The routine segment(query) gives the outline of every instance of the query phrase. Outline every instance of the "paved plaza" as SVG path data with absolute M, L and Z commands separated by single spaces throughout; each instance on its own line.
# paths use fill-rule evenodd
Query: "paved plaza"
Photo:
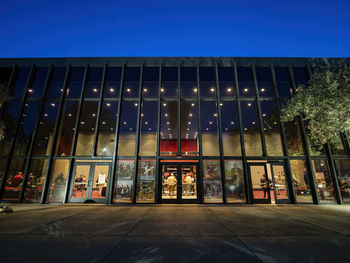
M 209 205 L 162 205 L 118 206 L 96 205 L 10 205 L 16 211 L 12 214 L 0 215 L 0 262 L 152 262 L 350 262 L 350 205 L 243 205 L 239 206 Z

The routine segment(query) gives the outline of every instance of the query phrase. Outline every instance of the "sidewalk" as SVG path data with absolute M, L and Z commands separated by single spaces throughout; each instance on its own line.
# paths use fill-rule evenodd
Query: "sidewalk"
M 303 206 L 299 205 L 267 205 L 231 206 L 209 205 L 162 205 L 130 206 L 82 205 L 69 205 L 45 206 L 37 210 L 38 205 L 32 205 L 33 210 L 22 208 L 20 204 L 15 208 L 15 213 L 0 216 L 0 262 L 162 262 L 309 262 L 348 262 L 350 258 L 350 205 Z

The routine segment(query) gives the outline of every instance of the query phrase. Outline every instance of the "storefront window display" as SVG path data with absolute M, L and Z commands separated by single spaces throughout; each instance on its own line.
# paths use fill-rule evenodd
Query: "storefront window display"
M 50 181 L 50 186 L 49 191 L 48 202 L 62 202 L 64 201 L 64 197 L 67 177 L 69 165 L 69 160 L 62 159 L 58 159 L 54 161 L 54 166 L 52 174 Z
M 296 199 L 298 203 L 311 203 L 313 202 L 310 187 L 310 183 L 309 176 L 308 176 L 304 160 L 290 160 L 290 165 L 292 174 L 292 178 L 294 186 L 295 193 L 296 195 Z
M 344 202 L 350 202 L 350 161 L 348 160 L 335 160 L 335 164 L 337 172 L 337 174 L 341 196 Z
M 118 160 L 117 165 L 117 169 L 115 178 L 114 191 L 113 195 L 114 203 L 131 203 L 132 201 L 132 194 L 134 174 L 135 168 L 135 164 L 134 160 Z
M 223 198 L 222 179 L 220 167 L 220 161 L 218 160 L 203 160 L 203 176 L 204 190 L 203 188 L 204 196 L 204 202 L 207 203 L 221 203 L 223 202 Z
M 145 202 L 154 202 L 155 200 L 155 186 L 156 164 L 156 160 L 152 159 L 150 160 L 139 160 L 138 169 L 137 181 L 136 196 L 136 202 L 140 203 Z
M 226 190 L 227 202 L 229 203 L 233 203 L 240 202 L 244 203 L 246 202 L 245 197 L 245 186 L 242 165 L 242 161 L 238 160 L 225 160 L 225 170 Z
M 320 203 L 327 203 L 331 202 L 331 203 L 335 202 L 334 184 L 329 170 L 328 164 L 326 160 L 313 160 L 312 162 L 313 170 L 314 168 L 315 180 L 316 190 Z
M 25 202 L 40 202 L 41 197 L 43 189 L 43 187 L 46 175 L 47 169 L 48 160 L 46 159 L 33 159 L 31 163 L 31 167 L 29 173 L 25 189 Z

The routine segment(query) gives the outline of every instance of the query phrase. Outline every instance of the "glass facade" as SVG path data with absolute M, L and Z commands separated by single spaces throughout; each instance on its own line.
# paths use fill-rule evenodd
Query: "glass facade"
M 32 65 L 22 64 L 20 60 L 13 64 L 0 60 L 0 84 L 9 88 L 10 99 L 1 106 L 0 163 L 0 199 L 5 202 L 50 203 L 65 202 L 134 203 L 192 202 L 197 203 L 340 203 L 350 202 L 349 137 L 340 133 L 339 138 L 343 146 L 336 148 L 329 144 L 329 149 L 310 140 L 304 123 L 298 117 L 293 121 L 284 123 L 280 121 L 280 111 L 298 87 L 307 85 L 311 73 L 309 60 L 305 59 L 268 59 L 194 58 L 148 58 L 112 59 L 106 62 L 101 58 L 89 64 L 74 58 L 70 65 L 53 60 L 50 66 L 40 59 L 34 59 Z

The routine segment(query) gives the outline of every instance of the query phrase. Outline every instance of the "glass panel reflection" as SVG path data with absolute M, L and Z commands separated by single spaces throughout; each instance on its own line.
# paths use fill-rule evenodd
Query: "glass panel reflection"
M 221 117 L 221 123 L 223 150 L 225 156 L 237 156 L 241 155 L 240 132 L 239 128 L 239 124 L 237 108 L 237 102 L 232 102 L 224 101 L 220 103 Z
M 18 73 L 15 84 L 11 91 L 11 94 L 13 97 L 20 98 L 24 95 L 30 71 L 30 68 L 20 68 L 18 71 Z
M 275 102 L 271 101 L 262 101 L 260 102 L 263 121 L 265 141 L 266 145 L 267 155 L 276 156 L 283 156 L 282 139 L 280 130 L 279 115 Z
M 269 200 L 271 195 L 272 197 L 273 195 L 273 191 L 271 186 L 272 182 L 271 181 L 268 177 L 265 171 L 265 165 L 251 165 L 249 166 L 252 184 L 253 196 L 254 199 L 260 199 Z
M 164 98 L 176 98 L 178 95 L 178 68 L 176 67 L 163 67 L 162 70 L 162 78 L 161 93 L 161 97 Z
M 291 83 L 289 78 L 288 69 L 287 67 L 275 67 L 275 73 L 277 89 L 278 94 L 279 98 L 290 98 L 292 93 L 292 88 Z
M 110 166 L 108 165 L 96 164 L 95 167 L 93 175 L 92 187 L 91 192 L 91 198 L 94 199 L 103 199 L 107 197 L 107 185 L 109 173 Z
M 304 160 L 290 160 L 290 164 L 292 176 L 293 183 L 297 201 L 299 203 L 311 203 L 313 202 L 310 187 L 310 183 L 309 176 L 307 173 L 306 165 Z
M 140 156 L 155 156 L 157 148 L 157 122 L 158 116 L 156 113 L 158 110 L 158 102 L 154 101 L 143 101 L 142 105 L 141 116 L 140 142 L 140 146 L 139 153 Z
M 81 67 L 73 67 L 71 70 L 70 78 L 69 83 L 66 94 L 67 94 L 67 97 L 72 98 L 79 98 L 81 94 L 83 81 L 84 77 L 85 68 Z
M 117 168 L 114 185 L 113 202 L 116 203 L 131 203 L 132 201 L 133 186 L 135 169 L 134 160 L 118 160 L 117 163 Z
M 337 172 L 338 181 L 339 183 L 339 187 L 342 199 L 345 203 L 350 201 L 350 161 L 348 160 L 335 160 L 335 164 Z
M 177 165 L 163 165 L 162 168 L 161 176 L 162 180 L 162 199 L 177 199 L 177 182 L 178 178 L 177 169 Z
M 159 84 L 159 68 L 157 67 L 144 67 L 143 72 L 143 87 L 142 94 L 143 98 L 158 98 Z
M 256 67 L 256 74 L 258 85 L 259 97 L 262 98 L 274 98 L 274 92 L 273 90 L 271 76 L 269 67 Z
M 196 98 L 197 96 L 198 91 L 197 78 L 197 68 L 195 67 L 182 67 L 180 77 L 181 75 L 181 97 L 188 98 Z
M 65 201 L 64 200 L 65 196 L 66 181 L 68 176 L 69 160 L 61 159 L 56 159 L 54 162 L 52 175 L 50 179 L 49 190 L 48 198 L 48 202 L 53 202 L 51 203 L 57 202 L 57 203 Z
M 104 91 L 104 98 L 117 98 L 119 97 L 120 85 L 122 69 L 121 67 L 108 67 L 107 69 L 105 86 Z
M 123 97 L 126 98 L 137 98 L 139 97 L 140 79 L 140 68 L 138 67 L 126 67 L 125 70 L 124 78 Z
M 145 160 L 139 160 L 138 169 L 137 181 L 136 196 L 136 201 L 137 203 L 148 202 L 155 202 L 155 187 L 156 165 L 156 161 L 157 160 L 153 159 L 148 160 L 144 159 Z
M 87 198 L 88 180 L 89 182 L 90 168 L 91 168 L 89 164 L 85 165 L 76 165 L 75 169 L 75 173 L 73 179 L 73 185 L 72 194 L 71 198 L 74 200 L 75 199 L 83 199 Z
M 116 125 L 118 117 L 118 106 L 119 102 L 117 101 L 104 100 L 101 111 L 100 118 L 99 128 L 98 132 L 97 151 L 97 156 L 112 156 L 114 152 L 115 134 Z
M 285 176 L 284 165 L 275 164 L 269 165 L 271 164 L 267 164 L 267 168 L 270 169 L 272 173 L 271 176 L 273 183 L 275 196 L 277 200 L 285 200 L 289 199 L 286 178 Z
M 255 101 L 241 101 L 242 118 L 244 134 L 244 140 L 246 155 L 249 156 L 262 156 L 262 149 L 260 129 Z
M 27 202 L 36 203 L 40 202 L 41 196 L 43 189 L 44 183 L 46 176 L 48 161 L 47 159 L 33 159 L 30 165 L 30 168 L 26 186 L 25 188 L 25 192 L 24 201 Z
M 72 141 L 73 137 L 72 134 L 74 134 L 75 128 L 76 117 L 79 105 L 79 101 L 66 101 L 65 103 L 64 110 L 62 113 L 63 118 L 59 127 L 58 134 L 58 139 L 56 151 L 56 155 L 63 156 L 70 155 L 71 153 Z
M 217 106 L 215 101 L 201 101 L 201 119 L 202 141 L 202 154 L 205 156 L 219 156 L 219 146 L 218 127 L 218 123 Z
M 123 101 L 122 104 L 121 115 L 119 135 L 118 148 L 118 156 L 135 156 L 136 138 L 137 117 L 138 103 L 135 101 Z
M 243 174 L 242 161 L 238 160 L 225 160 L 225 170 L 226 190 L 227 202 L 230 203 L 235 203 L 237 202 L 244 203 L 246 202 L 245 195 L 245 185 L 244 178 Z
M 220 161 L 218 160 L 203 160 L 203 176 L 204 190 L 203 188 L 204 196 L 204 202 L 207 203 L 221 203 L 223 202 L 223 198 L 222 179 L 220 167 Z
M 85 90 L 85 98 L 98 98 L 100 97 L 101 89 L 101 85 L 103 73 L 103 68 L 101 67 L 91 67 L 89 70 L 87 84 Z
M 201 97 L 210 98 L 215 98 L 216 96 L 216 79 L 215 68 L 213 67 L 201 67 L 199 68 L 200 88 L 200 95 Z
M 237 71 L 239 87 L 239 96 L 243 98 L 253 98 L 255 97 L 255 93 L 254 88 L 255 90 L 253 83 L 253 78 L 252 71 L 250 67 L 237 67 Z
M 35 70 L 33 82 L 31 84 L 28 88 L 27 93 L 28 93 L 28 97 L 42 97 L 45 86 L 45 82 L 47 77 L 48 69 L 47 67 L 43 68 L 44 67 L 40 67 Z
M 181 104 L 181 154 L 189 156 L 198 156 L 198 151 L 198 114 L 197 103 L 193 101 L 182 101 Z
M 195 165 L 181 165 L 181 171 L 182 195 L 182 199 L 197 199 L 197 166 Z
M 60 98 L 63 92 L 63 86 L 66 73 L 66 68 L 64 67 L 56 67 L 55 69 L 54 67 L 53 75 L 48 88 L 48 98 Z
M 220 92 L 220 97 L 223 98 L 232 98 L 236 96 L 236 90 L 234 80 L 234 68 L 232 67 L 219 67 L 218 69 L 218 73 Z
M 320 203 L 333 203 L 337 200 L 335 198 L 334 187 L 334 183 L 331 176 L 328 165 L 328 162 L 325 160 L 312 160 L 312 165 L 314 170 L 315 178 L 316 190 Z
M 24 172 L 26 161 L 25 157 L 21 159 L 12 159 L 10 164 L 10 168 L 8 174 L 4 190 L 2 198 L 2 201 L 13 202 L 17 202 L 19 198 L 21 190 L 23 186 L 24 178 Z
M 161 101 L 161 117 L 160 140 L 160 155 L 165 156 L 172 156 L 177 155 L 177 151 L 178 125 L 178 101 Z

